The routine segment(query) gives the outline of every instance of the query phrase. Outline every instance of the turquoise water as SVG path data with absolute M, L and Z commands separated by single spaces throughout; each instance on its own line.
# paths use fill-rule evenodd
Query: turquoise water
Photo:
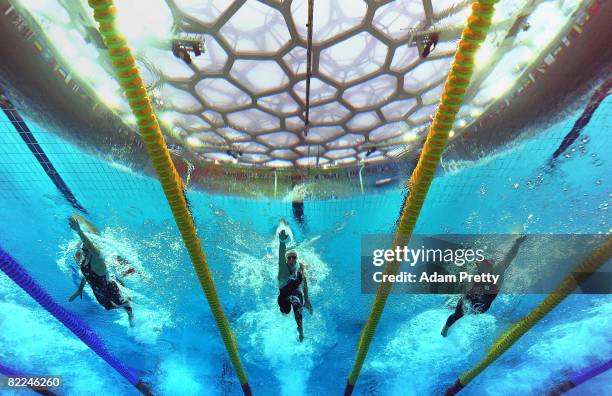
M 2 113 L 0 123 L 0 245 L 19 261 L 59 303 L 88 322 L 119 359 L 140 371 L 158 395 L 237 395 L 241 392 L 208 307 L 157 182 L 83 152 L 30 121 L 31 129 L 102 235 L 101 244 L 106 255 L 120 254 L 132 261 L 139 273 L 126 284 L 133 296 L 136 327 L 130 329 L 124 312 L 106 311 L 94 302 L 88 286 L 84 299 L 66 302 L 76 288 L 71 270 L 77 238 L 66 222 L 73 210 L 59 194 Z M 392 188 L 373 194 L 331 201 L 305 201 L 306 230 L 292 220 L 290 198 L 279 200 L 235 198 L 190 191 L 188 195 L 224 309 L 232 324 L 253 392 L 257 395 L 318 395 L 341 394 L 353 361 L 358 338 L 374 297 L 360 294 L 360 239 L 363 234 L 391 233 L 403 198 L 400 189 Z M 434 181 L 415 232 L 422 233 L 503 234 L 521 231 L 532 234 L 610 233 L 610 177 L 612 102 L 610 96 L 599 108 L 581 136 L 551 173 L 545 164 L 578 117 L 578 113 L 479 162 L 448 165 Z M 466 317 L 456 323 L 446 340 L 439 331 L 450 312 L 445 296 L 392 295 L 388 302 L 354 393 L 358 395 L 437 395 L 481 358 L 489 345 L 508 327 L 530 311 L 544 296 L 500 296 L 486 314 Z M 462 392 L 467 395 L 540 395 L 573 372 L 606 360 L 612 355 L 612 297 L 577 295 L 567 299 Z M 133 387 L 0 272 L 0 363 L 27 373 L 62 375 L 65 383 L 61 395 L 100 395 L 137 394 Z M 276 230 L 280 217 L 289 220 L 301 259 L 309 265 L 309 283 L 315 315 L 305 314 L 305 343 L 298 343 L 293 318 L 280 315 L 276 303 Z M 574 390 L 570 394 L 610 394 L 612 374 L 606 373 Z M 535 266 L 534 258 L 551 247 L 526 245 L 516 265 Z

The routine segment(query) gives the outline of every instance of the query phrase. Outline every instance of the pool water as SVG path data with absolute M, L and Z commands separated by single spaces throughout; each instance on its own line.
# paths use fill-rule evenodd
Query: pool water
M 138 370 L 158 395 L 238 395 L 242 393 L 161 189 L 155 180 L 85 152 L 29 121 L 32 131 L 80 203 L 91 213 L 87 217 L 100 231 L 99 243 L 105 255 L 121 255 L 131 261 L 138 272 L 125 281 L 133 299 L 136 326 L 130 329 L 124 312 L 106 311 L 94 302 L 90 287 L 86 287 L 83 299 L 67 302 L 78 285 L 73 255 L 79 240 L 66 221 L 74 211 L 55 188 L 2 113 L 0 123 L 0 244 L 63 306 L 83 319 L 122 362 Z M 393 187 L 346 199 L 304 201 L 305 227 L 293 221 L 290 196 L 278 200 L 231 197 L 188 191 L 188 197 L 223 307 L 233 329 L 254 395 L 341 395 L 354 359 L 357 342 L 374 297 L 360 293 L 360 242 L 363 234 L 392 233 L 403 197 L 401 188 Z M 526 132 L 527 137 L 479 162 L 445 165 L 434 180 L 415 232 L 423 234 L 576 234 L 610 233 L 611 161 L 612 98 L 605 99 L 582 134 L 552 170 L 547 163 L 580 112 L 545 130 Z M 451 310 L 444 295 L 391 295 L 354 392 L 358 395 L 428 395 L 439 394 L 479 360 L 494 340 L 541 301 L 543 295 L 501 295 L 486 314 L 467 316 L 453 326 L 448 338 L 440 337 L 440 330 Z M 565 300 L 462 392 L 467 395 L 541 395 L 572 373 L 609 359 L 612 353 L 612 297 L 608 295 L 574 295 Z M 137 395 L 135 389 L 4 275 L 0 272 L 0 363 L 27 373 L 63 375 L 62 395 Z M 304 314 L 305 341 L 299 344 L 293 318 L 279 314 L 276 302 L 277 230 L 281 217 L 288 221 L 301 260 L 309 265 L 309 287 L 315 315 Z M 573 390 L 569 394 L 612 394 L 612 375 L 609 371 Z M 550 246 L 527 245 L 516 265 L 536 266 L 535 255 L 545 255 Z

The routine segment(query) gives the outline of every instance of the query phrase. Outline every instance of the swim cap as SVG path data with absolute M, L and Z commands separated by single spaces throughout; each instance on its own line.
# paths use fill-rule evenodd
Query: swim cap
M 297 257 L 298 255 L 296 251 L 291 249 L 286 252 L 285 257 L 286 258 L 291 254 L 295 255 Z

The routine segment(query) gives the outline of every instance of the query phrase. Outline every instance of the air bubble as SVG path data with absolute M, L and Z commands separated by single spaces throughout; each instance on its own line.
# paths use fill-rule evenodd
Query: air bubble
M 535 180 L 537 184 L 541 184 L 544 180 L 544 178 L 542 174 L 539 174 L 536 178 L 536 180 Z
M 596 186 L 597 185 L 601 185 L 602 183 L 603 182 L 599 179 L 595 181 Z

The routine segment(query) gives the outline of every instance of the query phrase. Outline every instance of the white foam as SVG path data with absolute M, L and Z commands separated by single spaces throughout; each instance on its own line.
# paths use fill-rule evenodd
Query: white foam
M 61 325 L 58 321 L 43 310 L 22 305 L 18 302 L 0 302 L 0 345 L 7 346 L 0 349 L 0 361 L 9 362 L 14 368 L 27 373 L 41 373 L 41 366 L 43 372 L 64 376 L 64 389 L 67 394 L 125 394 L 127 383 L 123 381 L 118 381 L 114 374 L 100 375 L 100 373 L 108 373 L 109 367 L 82 342 Z M 14 293 L 17 300 L 29 297 Z
M 106 262 L 110 277 L 116 279 L 120 279 L 125 285 L 119 285 L 123 295 L 130 297 L 136 324 L 134 328 L 130 328 L 127 315 L 122 309 L 114 310 L 112 314 L 115 323 L 128 329 L 128 333 L 137 342 L 149 345 L 155 344 L 164 327 L 173 326 L 173 321 L 169 310 L 161 307 L 151 297 L 151 290 L 148 286 L 152 281 L 152 277 L 142 264 L 141 255 L 137 249 L 134 239 L 130 237 L 127 230 L 119 227 L 115 228 L 108 227 L 101 231 L 100 235 L 87 232 L 87 235 L 100 251 Z M 74 258 L 74 254 L 82 242 L 75 233 L 73 238 L 60 245 L 56 262 L 61 271 L 71 277 L 74 270 L 80 272 Z M 148 244 L 157 244 L 156 248 L 147 250 L 146 254 L 153 257 L 161 248 L 161 241 L 147 241 Z M 96 303 L 95 297 L 90 287 L 85 287 L 84 291 L 90 298 L 92 304 Z M 121 275 L 129 266 L 136 271 L 128 276 Z M 116 259 L 121 256 L 130 263 L 126 266 Z M 162 261 L 160 257 L 156 257 L 157 261 Z
M 451 311 L 446 309 L 435 309 L 423 312 L 409 319 L 401 325 L 380 352 L 376 352 L 364 368 L 364 372 L 373 372 L 378 377 L 394 379 L 393 383 L 378 385 L 387 388 L 382 394 L 436 394 L 438 385 L 430 378 L 442 378 L 444 371 L 448 372 L 448 377 L 452 379 L 451 370 L 464 366 L 469 355 L 476 345 L 488 345 L 496 330 L 497 326 L 495 317 L 489 314 L 473 315 L 467 315 L 453 325 L 446 339 L 441 336 L 440 331 Z
M 282 228 L 290 235 L 291 241 L 294 241 L 290 227 L 282 221 L 276 233 L 268 242 L 268 251 L 276 252 L 262 258 L 246 252 L 227 252 L 232 266 L 230 280 L 231 290 L 240 294 L 242 298 L 247 298 L 250 304 L 245 306 L 245 312 L 239 317 L 237 329 L 240 334 L 245 334 L 250 348 L 246 358 L 249 362 L 271 368 L 279 382 L 282 395 L 300 395 L 305 391 L 311 370 L 317 362 L 321 354 L 333 340 L 327 328 L 326 318 L 317 312 L 319 297 L 323 295 L 322 283 L 329 275 L 330 269 L 320 258 L 313 246 L 318 237 L 298 246 L 290 246 L 298 252 L 299 261 L 305 263 L 308 282 L 309 293 L 315 312 L 313 317 L 303 310 L 305 341 L 300 343 L 297 339 L 297 329 L 293 314 L 283 315 L 279 311 L 276 300 L 278 289 L 277 282 L 278 260 L 277 254 L 279 245 L 277 234 Z
M 211 386 L 204 386 L 209 381 L 203 381 L 203 376 L 213 376 L 208 372 L 203 370 L 210 369 L 210 365 L 205 362 L 202 364 L 201 359 L 191 354 L 188 356 L 179 352 L 166 355 L 158 367 L 158 371 L 156 376 L 159 380 L 156 390 L 162 394 L 173 395 L 216 395 L 219 393 Z

